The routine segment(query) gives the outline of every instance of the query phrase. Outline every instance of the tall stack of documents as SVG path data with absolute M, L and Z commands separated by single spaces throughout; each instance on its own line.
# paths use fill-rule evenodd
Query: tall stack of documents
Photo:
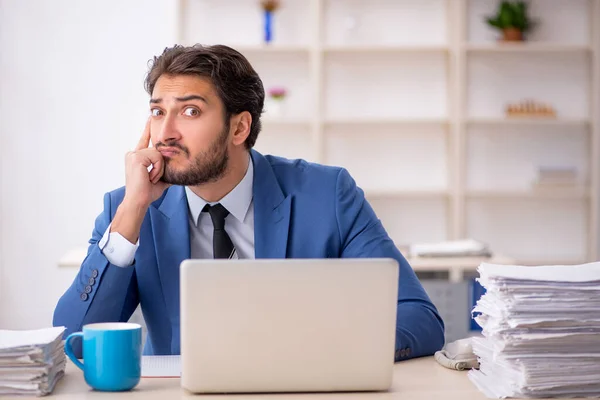
M 524 397 L 595 397 L 600 395 L 600 262 L 574 266 L 547 266 L 533 267 L 492 265 L 483 263 L 478 269 L 480 276 L 479 281 L 486 291 L 472 311 L 481 313 L 476 319 L 483 329 L 483 337 L 472 339 L 473 350 L 479 359 L 481 369 L 469 371 L 469 378 L 489 398 Z
M 64 374 L 66 362 L 62 338 L 64 331 L 64 326 L 45 329 L 29 331 L 18 331 L 0 330 L 0 396 L 9 394 L 18 395 L 42 396 L 52 392 L 56 383 Z

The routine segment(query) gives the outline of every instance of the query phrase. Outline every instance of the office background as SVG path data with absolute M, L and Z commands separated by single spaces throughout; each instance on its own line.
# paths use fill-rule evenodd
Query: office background
M 105 192 L 124 185 L 124 154 L 136 144 L 147 113 L 147 96 L 142 87 L 148 59 L 174 43 L 228 43 L 245 53 L 263 78 L 266 90 L 286 88 L 284 103 L 268 99 L 264 130 L 257 143 L 258 151 L 348 167 L 399 246 L 471 237 L 490 245 L 490 249 L 524 264 L 579 263 L 597 259 L 598 241 L 600 105 L 600 0 L 532 0 L 530 13 L 539 23 L 523 45 L 498 46 L 496 32 L 485 24 L 484 16 L 494 14 L 498 1 L 481 0 L 285 0 L 275 14 L 272 44 L 263 45 L 263 16 L 258 0 L 146 0 L 86 2 L 71 0 L 0 0 L 0 328 L 21 329 L 49 326 L 56 301 L 73 279 L 75 269 L 57 266 L 63 254 L 86 245 Z M 556 110 L 556 118 L 506 118 L 506 106 L 531 99 L 548 104 Z M 537 181 L 548 171 L 572 176 L 570 181 L 551 184 Z

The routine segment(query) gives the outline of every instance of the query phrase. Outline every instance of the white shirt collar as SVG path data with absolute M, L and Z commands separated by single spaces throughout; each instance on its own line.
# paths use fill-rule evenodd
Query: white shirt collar
M 249 162 L 246 174 L 236 187 L 218 202 L 208 203 L 212 205 L 219 203 L 229 211 L 232 216 L 243 224 L 247 214 L 253 197 L 253 163 L 251 157 L 249 157 Z M 186 186 L 185 190 L 191 217 L 195 224 L 198 224 L 200 214 L 203 208 L 208 202 L 203 199 L 194 193 L 190 188 Z

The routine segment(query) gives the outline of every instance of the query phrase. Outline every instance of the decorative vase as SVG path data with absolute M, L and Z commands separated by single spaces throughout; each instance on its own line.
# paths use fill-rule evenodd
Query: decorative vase
M 282 117 L 284 112 L 284 100 L 282 99 L 270 99 L 267 105 L 267 108 L 266 113 L 270 118 L 277 119 Z
M 264 14 L 264 37 L 265 43 L 270 43 L 272 40 L 272 32 L 273 16 L 273 12 L 265 9 Z
M 516 28 L 504 28 L 503 31 L 503 40 L 506 41 L 512 42 L 519 41 L 523 41 L 523 35 L 522 31 Z

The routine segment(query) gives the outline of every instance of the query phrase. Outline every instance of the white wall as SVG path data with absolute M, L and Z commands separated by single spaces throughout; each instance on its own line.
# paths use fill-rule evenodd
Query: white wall
M 50 325 L 55 304 L 74 276 L 74 269 L 59 269 L 55 262 L 69 249 L 86 244 L 96 216 L 102 209 L 102 194 L 123 184 L 123 161 L 125 152 L 137 143 L 147 111 L 147 96 L 142 87 L 148 59 L 174 43 L 175 37 L 174 1 L 156 0 L 110 0 L 94 1 L 64 0 L 0 0 L 0 183 L 2 196 L 0 206 L 0 328 L 25 329 Z

